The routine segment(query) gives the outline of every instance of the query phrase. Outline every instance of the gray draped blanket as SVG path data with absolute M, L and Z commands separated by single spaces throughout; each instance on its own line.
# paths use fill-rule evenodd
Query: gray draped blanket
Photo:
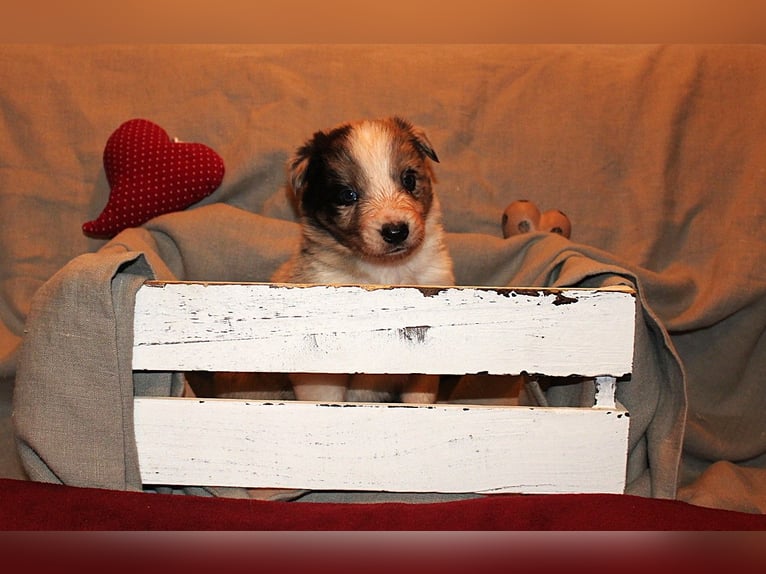
M 297 239 L 297 225 L 267 218 L 225 205 L 214 205 L 158 218 L 143 229 L 126 230 L 98 252 L 75 258 L 38 292 L 29 315 L 27 335 L 22 348 L 17 383 L 15 417 L 23 462 L 32 479 L 120 489 L 141 489 L 133 431 L 132 397 L 144 395 L 179 396 L 183 387 L 181 380 L 168 373 L 131 373 L 132 309 L 136 290 L 145 279 L 228 281 L 267 281 L 279 261 L 293 248 Z M 569 286 L 592 287 L 618 284 L 638 287 L 641 302 L 632 380 L 619 386 L 618 398 L 631 412 L 627 492 L 651 496 L 675 498 L 685 415 L 684 374 L 667 335 L 643 299 L 643 278 L 619 266 L 609 254 L 570 242 L 560 236 L 539 233 L 506 240 L 474 234 L 448 234 L 458 284 L 497 286 Z M 579 406 L 581 390 L 570 384 L 550 393 L 550 404 Z

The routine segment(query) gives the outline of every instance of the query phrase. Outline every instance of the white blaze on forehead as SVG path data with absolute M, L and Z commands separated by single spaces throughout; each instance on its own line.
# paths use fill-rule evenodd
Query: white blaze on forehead
M 355 127 L 349 134 L 349 146 L 351 154 L 361 168 L 367 180 L 368 185 L 373 189 L 384 190 L 390 186 L 392 169 L 392 149 L 391 134 L 387 127 L 375 122 L 364 122 Z

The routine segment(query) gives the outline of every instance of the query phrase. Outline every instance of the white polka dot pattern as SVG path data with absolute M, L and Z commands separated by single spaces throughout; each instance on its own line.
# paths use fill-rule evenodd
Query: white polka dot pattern
M 104 149 L 103 162 L 110 192 L 107 204 L 97 219 L 83 224 L 83 230 L 88 236 L 110 238 L 126 228 L 139 226 L 152 218 L 162 214 L 185 209 L 209 195 L 220 186 L 224 173 L 224 165 L 220 155 L 204 144 L 172 141 L 161 127 L 145 119 L 134 119 L 124 123 L 110 136 Z

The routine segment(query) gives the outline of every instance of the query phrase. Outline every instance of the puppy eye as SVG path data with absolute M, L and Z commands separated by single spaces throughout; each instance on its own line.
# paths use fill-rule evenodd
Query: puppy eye
M 401 181 L 402 185 L 408 192 L 412 192 L 416 189 L 417 179 L 415 172 L 410 169 L 403 171 L 401 177 Z
M 337 195 L 337 199 L 340 204 L 348 206 L 353 204 L 357 202 L 359 198 L 358 192 L 353 189 L 348 187 L 344 187 L 339 190 Z

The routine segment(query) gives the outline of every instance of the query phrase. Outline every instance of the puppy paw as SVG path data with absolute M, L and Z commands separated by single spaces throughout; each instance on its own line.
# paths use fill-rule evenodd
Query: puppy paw
M 549 210 L 541 213 L 538 207 L 532 202 L 528 200 L 518 200 L 509 204 L 504 211 L 502 216 L 501 225 L 504 238 L 537 231 L 559 234 L 567 238 L 571 238 L 571 223 L 568 217 L 562 212 L 558 210 Z
M 400 398 L 403 403 L 424 404 L 432 404 L 436 402 L 438 395 L 440 379 L 439 375 L 413 374 L 408 377 L 407 382 L 402 390 Z

